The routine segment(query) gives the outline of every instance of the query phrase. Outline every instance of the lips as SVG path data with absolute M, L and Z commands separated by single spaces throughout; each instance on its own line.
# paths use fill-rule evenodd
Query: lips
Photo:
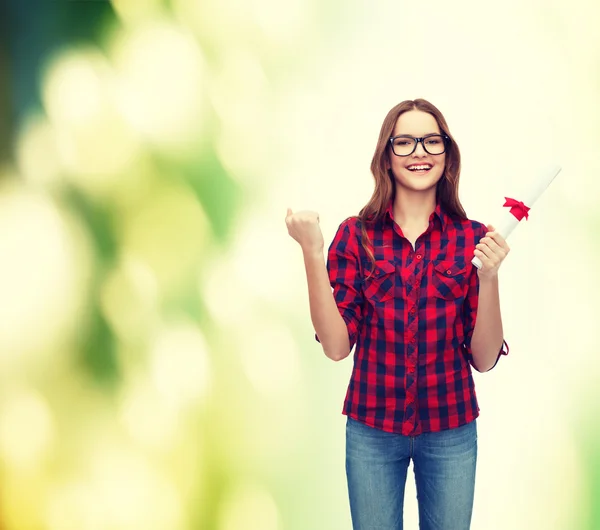
M 415 172 L 422 171 L 426 171 L 430 170 L 433 166 L 430 164 L 411 164 L 413 165 L 407 166 L 407 170 Z

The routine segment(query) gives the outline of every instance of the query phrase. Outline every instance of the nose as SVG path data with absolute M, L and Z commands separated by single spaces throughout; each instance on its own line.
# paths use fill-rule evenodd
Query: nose
M 416 147 L 414 152 L 413 153 L 414 156 L 426 156 L 427 154 L 424 148 L 423 140 L 418 138 Z

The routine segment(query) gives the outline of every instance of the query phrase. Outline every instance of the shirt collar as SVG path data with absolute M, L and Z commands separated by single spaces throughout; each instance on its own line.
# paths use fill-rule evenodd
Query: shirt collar
M 429 220 L 430 222 L 437 217 L 440 222 L 441 229 L 443 233 L 446 228 L 448 221 L 448 216 L 447 214 L 441 205 L 442 204 L 438 201 L 434 210 L 431 215 Z M 390 200 L 387 207 L 386 212 L 386 217 L 393 221 L 394 220 L 393 213 L 393 200 Z

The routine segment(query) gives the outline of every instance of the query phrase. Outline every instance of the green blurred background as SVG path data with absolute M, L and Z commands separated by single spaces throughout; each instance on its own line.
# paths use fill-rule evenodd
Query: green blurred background
M 600 365 L 597 335 L 600 105 L 600 43 L 596 34 L 600 8 L 590 0 L 503 3 L 310 0 L 146 0 L 82 1 L 5 0 L 1 7 L 0 101 L 0 530 L 351 530 L 344 470 L 344 418 L 340 413 L 352 361 L 329 362 L 312 337 L 301 254 L 284 227 L 285 208 L 319 210 L 328 243 L 340 222 L 366 204 L 373 186 L 367 167 L 386 111 L 401 100 L 425 97 L 442 109 L 463 152 L 461 198 L 470 217 L 492 223 L 505 195 L 517 195 L 531 173 L 554 161 L 564 170 L 532 211 L 531 219 L 510 237 L 512 251 L 501 272 L 504 325 L 511 352 L 491 374 L 475 374 L 481 412 L 474 530 L 600 530 Z M 406 495 L 405 528 L 418 528 L 415 489 L 410 477 Z

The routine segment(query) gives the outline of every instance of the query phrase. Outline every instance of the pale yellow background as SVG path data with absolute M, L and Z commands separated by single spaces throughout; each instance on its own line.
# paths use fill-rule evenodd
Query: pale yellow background
M 359 211 L 371 194 L 370 162 L 384 114 L 400 100 L 425 97 L 441 109 L 462 151 L 461 199 L 470 217 L 486 223 L 497 219 L 505 195 L 516 195 L 548 162 L 562 165 L 562 172 L 508 241 L 512 250 L 501 270 L 501 297 L 505 335 L 512 351 L 491 373 L 475 376 L 481 410 L 474 530 L 600 529 L 600 477 L 597 304 L 600 83 L 599 9 L 594 2 L 460 2 L 212 0 L 113 1 L 119 22 L 106 27 L 100 47 L 73 45 L 45 59 L 41 87 L 43 110 L 29 114 L 15 141 L 14 163 L 4 168 L 0 197 L 0 493 L 2 521 L 8 530 L 350 530 L 344 467 L 344 417 L 340 414 L 352 360 L 334 363 L 326 359 L 312 335 L 300 248 L 285 232 L 285 208 L 318 210 L 327 245 L 343 219 Z M 114 385 L 97 385 L 79 362 L 80 336 L 94 307 L 104 319 L 115 346 L 119 378 Z M 63 192 L 73 187 L 94 205 L 109 210 L 116 259 L 103 262 L 100 240 Z M 405 529 L 417 528 L 416 491 L 410 474 L 406 492 Z M 213 185 L 216 209 L 193 193 L 197 182 Z M 215 160 L 225 168 L 222 179 L 205 160 Z M 215 229 L 219 211 L 225 214 L 226 232 Z

